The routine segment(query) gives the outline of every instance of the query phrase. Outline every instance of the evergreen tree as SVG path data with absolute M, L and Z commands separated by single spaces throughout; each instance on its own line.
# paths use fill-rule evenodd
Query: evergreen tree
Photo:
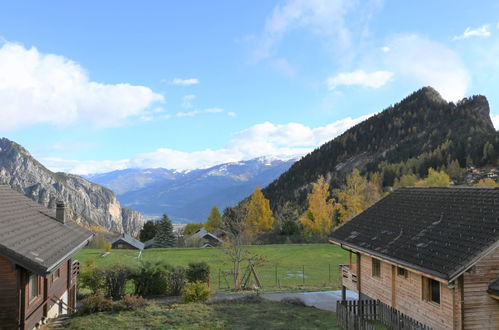
M 336 207 L 333 199 L 329 199 L 329 184 L 327 184 L 323 176 L 320 176 L 318 181 L 316 183 L 312 183 L 312 191 L 307 195 L 308 205 L 308 210 L 301 216 L 300 221 L 304 227 L 306 232 L 319 235 L 324 236 L 330 233 L 332 228 L 333 222 L 334 211 Z
M 155 247 L 165 248 L 170 247 L 174 247 L 176 242 L 176 238 L 173 232 L 173 226 L 171 221 L 165 213 L 162 218 L 157 225 L 157 230 L 155 238 Z
M 157 223 L 153 221 L 149 221 L 144 224 L 144 225 L 139 234 L 139 240 L 143 242 L 147 241 L 155 237 L 156 235 L 157 227 Z
M 270 208 L 269 200 L 265 198 L 258 185 L 246 206 L 247 212 L 245 221 L 246 223 L 246 230 L 250 235 L 254 235 L 258 232 L 271 229 L 272 226 L 275 221 Z
M 208 231 L 213 232 L 219 229 L 221 229 L 222 225 L 222 217 L 217 207 L 213 206 L 210 214 L 204 227 Z

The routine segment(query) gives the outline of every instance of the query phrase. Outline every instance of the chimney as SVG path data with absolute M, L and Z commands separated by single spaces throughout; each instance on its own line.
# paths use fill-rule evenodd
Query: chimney
M 65 222 L 65 205 L 63 201 L 57 201 L 56 204 L 56 219 L 60 222 L 64 224 Z

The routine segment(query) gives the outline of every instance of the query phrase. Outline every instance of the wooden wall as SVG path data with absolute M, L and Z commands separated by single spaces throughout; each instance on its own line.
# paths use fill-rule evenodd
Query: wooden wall
M 18 278 L 17 272 L 10 261 L 0 256 L 0 329 L 16 329 L 18 324 L 19 312 L 19 301 Z
M 492 298 L 487 294 L 488 284 L 499 277 L 499 248 L 495 248 L 497 249 L 481 260 L 467 272 L 463 275 L 464 289 L 464 325 L 465 329 L 499 329 L 499 301 Z
M 53 275 L 49 276 L 48 281 L 48 293 L 47 295 L 49 299 L 54 296 L 60 298 L 68 289 L 68 277 L 71 277 L 70 273 L 71 269 L 66 261 L 60 268 L 60 278 L 54 279 Z M 55 303 L 52 299 L 46 304 L 49 310 Z
M 370 256 L 365 255 L 361 255 L 360 260 L 361 273 L 360 292 L 374 299 L 378 299 L 384 303 L 393 307 L 416 320 L 436 329 L 450 329 L 459 328 L 459 324 L 455 324 L 454 313 L 455 297 L 459 295 L 459 288 L 452 289 L 448 288 L 446 284 L 441 283 L 440 290 L 440 305 L 422 300 L 422 276 L 418 274 L 408 271 L 407 278 L 397 275 L 397 270 L 395 266 L 385 262 L 381 261 L 381 277 L 372 277 L 372 260 Z

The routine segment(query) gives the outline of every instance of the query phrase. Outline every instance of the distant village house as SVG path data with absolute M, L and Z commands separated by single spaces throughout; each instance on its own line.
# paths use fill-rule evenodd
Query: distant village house
M 145 247 L 145 243 L 141 242 L 127 234 L 124 233 L 118 237 L 112 240 L 111 243 L 112 249 L 128 249 L 143 250 Z

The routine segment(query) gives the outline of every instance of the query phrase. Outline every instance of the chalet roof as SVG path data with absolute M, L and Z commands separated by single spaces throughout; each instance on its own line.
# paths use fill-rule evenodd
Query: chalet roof
M 0 185 L 0 255 L 25 268 L 40 275 L 44 276 L 52 272 L 53 270 L 87 244 L 94 234 L 69 221 L 64 224 L 58 221 L 55 216 L 55 211 L 46 208 L 5 185 Z
M 449 188 L 405 187 L 397 190 L 348 222 L 332 233 L 332 241 L 421 271 L 451 281 L 471 266 L 482 256 L 499 245 L 499 188 Z
M 499 296 L 499 277 L 498 279 L 492 282 L 489 286 L 487 292 L 494 295 Z
M 121 241 L 125 242 L 135 247 L 140 250 L 143 250 L 145 246 L 145 244 L 125 233 L 111 241 L 112 244 L 117 243 L 115 242 Z
M 191 235 L 190 239 L 202 239 L 202 238 L 206 239 L 209 237 L 219 242 L 223 242 L 221 239 L 210 232 L 202 228 L 202 229 L 199 230 L 192 235 Z

